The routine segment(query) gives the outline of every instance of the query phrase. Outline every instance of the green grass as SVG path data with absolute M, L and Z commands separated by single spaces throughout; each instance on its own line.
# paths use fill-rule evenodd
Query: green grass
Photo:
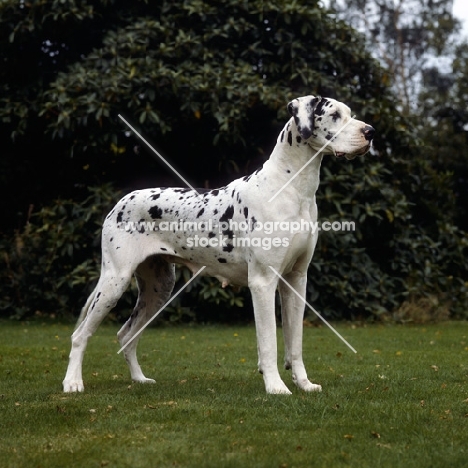
M 359 352 L 355 356 L 328 328 L 305 328 L 305 359 L 311 380 L 324 386 L 321 394 L 305 394 L 294 388 L 288 372 L 282 371 L 286 383 L 293 392 L 293 396 L 270 396 L 265 394 L 261 377 L 256 371 L 256 347 L 254 327 L 196 327 L 147 329 L 141 341 L 139 355 L 145 374 L 158 380 L 156 385 L 132 384 L 115 338 L 117 328 L 112 325 L 102 325 L 90 341 L 84 364 L 85 393 L 81 394 L 62 394 L 61 384 L 67 365 L 71 325 L 28 323 L 19 324 L 3 321 L 0 326 L 0 467 L 7 467 L 284 467 L 468 467 L 468 322 L 421 326 L 376 326 L 357 327 L 341 324 L 336 327 Z

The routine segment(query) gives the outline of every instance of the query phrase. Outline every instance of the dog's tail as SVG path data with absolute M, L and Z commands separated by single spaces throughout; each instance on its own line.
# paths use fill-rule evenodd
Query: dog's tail
M 75 330 L 76 330 L 86 317 L 89 309 L 94 300 L 97 293 L 97 284 L 95 288 L 93 291 L 89 296 L 85 304 L 81 310 L 79 317 L 75 326 Z

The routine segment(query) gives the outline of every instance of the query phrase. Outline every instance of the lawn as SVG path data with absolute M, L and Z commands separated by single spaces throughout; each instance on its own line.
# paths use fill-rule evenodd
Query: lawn
M 270 396 L 265 394 L 262 379 L 256 370 L 256 347 L 254 326 L 164 327 L 147 329 L 140 343 L 139 354 L 145 374 L 158 380 L 155 385 L 132 384 L 122 355 L 117 355 L 116 325 L 102 325 L 90 341 L 84 364 L 85 393 L 79 394 L 62 394 L 61 384 L 67 364 L 72 325 L 39 322 L 17 323 L 2 321 L 0 325 L 0 467 L 6 467 L 250 467 L 416 467 L 468 467 L 468 322 L 452 322 L 423 326 L 399 326 L 338 324 L 336 328 L 359 353 L 354 354 L 326 327 L 309 327 L 304 330 L 305 361 L 311 380 L 323 386 L 323 393 L 305 394 L 294 388 L 288 371 L 282 371 L 286 383 L 293 392 L 291 396 Z

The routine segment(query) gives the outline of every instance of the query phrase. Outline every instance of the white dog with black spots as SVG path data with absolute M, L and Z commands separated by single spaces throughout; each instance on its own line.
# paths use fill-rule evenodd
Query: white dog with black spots
M 194 274 L 204 267 L 203 274 L 218 278 L 224 286 L 231 284 L 249 287 L 253 303 L 258 349 L 258 367 L 263 376 L 266 392 L 270 394 L 291 394 L 278 372 L 275 306 L 275 293 L 278 288 L 281 302 L 282 325 L 285 347 L 285 367 L 292 370 L 292 378 L 297 387 L 308 392 L 321 390 L 321 386 L 310 382 L 303 363 L 302 346 L 304 304 L 291 289 L 290 285 L 305 299 L 307 270 L 315 249 L 318 232 L 305 231 L 295 232 L 281 230 L 278 226 L 299 221 L 317 222 L 316 192 L 319 185 L 320 165 L 325 154 L 352 159 L 367 152 L 371 146 L 375 130 L 369 125 L 352 117 L 349 107 L 335 99 L 306 96 L 294 100 L 287 105 L 291 117 L 279 135 L 272 153 L 262 168 L 223 187 L 199 193 L 188 188 L 156 188 L 135 191 L 123 197 L 105 219 L 102 232 L 102 266 L 99 281 L 83 308 L 78 327 L 73 334 L 69 363 L 63 386 L 65 392 L 83 391 L 82 362 L 88 340 L 128 287 L 134 274 L 137 281 L 139 296 L 133 313 L 117 334 L 134 382 L 155 382 L 143 375 L 136 353 L 139 336 L 134 337 L 171 296 L 175 280 L 174 263 L 186 265 Z M 275 228 L 267 234 L 256 227 L 270 221 Z M 177 229 L 185 222 L 191 223 L 191 229 Z

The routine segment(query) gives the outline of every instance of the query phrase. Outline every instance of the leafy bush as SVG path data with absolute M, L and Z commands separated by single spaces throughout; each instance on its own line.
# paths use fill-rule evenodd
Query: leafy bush
M 91 291 L 90 284 L 99 276 L 99 260 L 100 230 L 102 219 L 116 199 L 116 194 L 109 185 L 97 188 L 91 188 L 89 197 L 79 204 L 71 200 L 57 200 L 51 205 L 43 208 L 31 216 L 24 230 L 15 233 L 13 238 L 4 236 L 0 239 L 3 255 L 0 273 L 4 284 L 3 293 L 0 299 L 0 309 L 6 314 L 16 318 L 21 318 L 36 312 L 61 315 L 68 313 L 76 314 L 83 306 L 83 297 Z
M 100 259 L 99 245 L 101 221 L 118 196 L 109 185 L 91 189 L 89 197 L 79 203 L 76 187 L 89 185 L 103 178 L 120 186 L 173 185 L 173 179 L 148 158 L 136 156 L 135 139 L 116 117 L 122 112 L 139 125 L 140 133 L 151 136 L 197 183 L 210 188 L 233 177 L 232 167 L 245 176 L 267 156 L 287 113 L 285 104 L 292 98 L 308 94 L 336 97 L 350 105 L 360 118 L 376 127 L 375 152 L 381 159 L 367 156 L 348 163 L 327 158 L 322 167 L 322 181 L 318 196 L 320 220 L 355 220 L 357 231 L 341 233 L 322 232 L 309 274 L 308 297 L 326 316 L 337 318 L 376 318 L 407 304 L 427 304 L 420 298 L 437 297 L 435 303 L 464 318 L 468 310 L 466 252 L 467 238 L 454 222 L 465 213 L 454 200 L 450 176 L 442 171 L 448 155 L 441 152 L 439 165 L 433 164 L 417 135 L 417 122 L 397 111 L 398 103 L 390 91 L 390 75 L 380 68 L 365 49 L 363 38 L 345 23 L 328 14 L 317 2 L 279 2 L 275 0 L 226 1 L 221 9 L 213 2 L 175 0 L 171 2 L 96 2 L 91 10 L 84 3 L 73 11 L 51 0 L 24 3 L 9 0 L 0 17 L 5 62 L 0 111 L 3 152 L 2 212 L 10 229 L 14 218 L 31 200 L 46 207 L 33 214 L 24 230 L 0 238 L 3 253 L 0 268 L 3 286 L 0 307 L 3 314 L 20 317 L 39 311 L 56 314 L 77 313 L 98 275 Z M 173 320 L 207 320 L 251 317 L 247 291 L 221 288 L 217 282 L 204 277 L 191 284 L 189 290 L 170 305 L 169 317 Z M 35 73 L 24 73 L 24 64 L 39 63 Z M 30 157 L 38 147 L 45 148 L 43 158 Z M 182 285 L 187 271 L 180 269 L 178 283 Z M 64 199 L 49 203 L 59 192 Z M 451 154 L 464 145 L 458 140 Z
M 318 196 L 319 217 L 331 221 L 352 220 L 356 222 L 356 232 L 322 232 L 309 273 L 309 294 L 326 316 L 337 318 L 355 318 L 386 317 L 405 303 L 405 307 L 431 303 L 431 308 L 440 307 L 442 316 L 449 309 L 452 317 L 468 318 L 468 290 L 466 258 L 468 243 L 467 235 L 453 224 L 454 207 L 451 203 L 453 194 L 444 174 L 432 170 L 429 162 L 417 156 L 419 148 L 408 148 L 406 159 L 389 158 L 385 161 L 368 156 L 343 165 L 340 161 L 329 160 L 323 163 L 321 186 Z M 401 184 L 402 174 L 412 174 L 412 183 Z

